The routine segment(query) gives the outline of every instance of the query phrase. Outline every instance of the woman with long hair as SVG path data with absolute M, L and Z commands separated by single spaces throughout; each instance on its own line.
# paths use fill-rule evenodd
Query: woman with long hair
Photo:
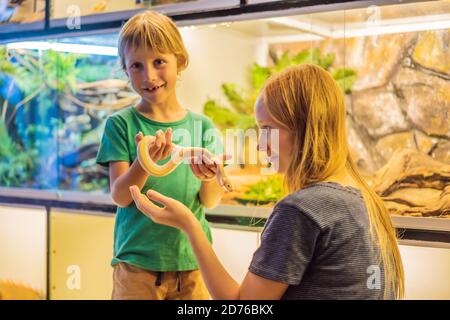
M 277 134 L 278 140 L 275 146 L 272 139 L 259 135 L 258 148 L 264 149 L 277 170 L 285 175 L 285 183 L 289 194 L 276 204 L 266 224 L 261 237 L 261 245 L 254 254 L 249 270 L 241 285 L 236 283 L 221 264 L 203 233 L 198 222 L 187 208 L 179 202 L 151 190 L 145 195 L 141 194 L 138 188 L 131 187 L 132 196 L 138 208 L 155 222 L 181 229 L 188 237 L 195 253 L 208 289 L 214 299 L 402 299 L 404 292 L 404 273 L 394 228 L 381 199 L 367 184 L 359 173 L 350 156 L 346 132 L 344 96 L 339 86 L 329 73 L 316 65 L 305 64 L 290 68 L 269 78 L 255 104 L 255 114 L 259 127 L 270 135 Z M 150 199 L 162 205 L 156 206 Z

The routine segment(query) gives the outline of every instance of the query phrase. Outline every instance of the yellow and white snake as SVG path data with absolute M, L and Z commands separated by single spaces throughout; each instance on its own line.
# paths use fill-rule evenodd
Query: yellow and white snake
M 159 165 L 152 160 L 149 153 L 150 144 L 156 139 L 154 136 L 148 135 L 149 136 L 144 136 L 138 144 L 137 149 L 137 157 L 139 162 L 145 171 L 150 175 L 158 177 L 167 175 L 177 168 L 182 161 L 191 157 L 196 157 L 200 155 L 205 155 L 208 159 L 217 164 L 217 172 L 216 176 L 220 185 L 228 191 L 233 191 L 233 187 L 229 179 L 226 175 L 224 170 L 223 161 L 218 161 L 216 156 L 204 148 L 196 147 L 182 147 L 177 145 L 173 145 L 173 149 L 169 161 L 163 165 Z

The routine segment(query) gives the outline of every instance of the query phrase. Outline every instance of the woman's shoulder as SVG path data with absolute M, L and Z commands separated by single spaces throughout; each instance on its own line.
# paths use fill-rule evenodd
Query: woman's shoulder
M 290 194 L 285 197 L 277 203 L 277 207 L 288 207 L 295 208 L 301 213 L 306 215 L 322 227 L 335 222 L 354 212 L 360 212 L 365 210 L 364 200 L 360 191 L 356 188 L 345 186 L 332 182 L 319 182 L 307 186 L 300 190 Z
M 361 191 L 353 187 L 345 186 L 335 182 L 318 182 L 309 185 L 295 192 L 290 194 L 282 199 L 285 201 L 306 201 L 310 202 L 313 201 L 315 202 L 324 200 L 331 201 L 341 201 L 349 198 L 353 200 L 355 197 L 362 198 Z

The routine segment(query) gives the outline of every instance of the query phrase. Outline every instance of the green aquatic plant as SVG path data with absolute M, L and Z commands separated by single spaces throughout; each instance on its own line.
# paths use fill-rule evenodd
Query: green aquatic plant
M 235 198 L 238 202 L 244 204 L 263 204 L 274 203 L 281 199 L 286 193 L 283 184 L 283 180 L 282 176 L 278 175 L 272 175 L 264 178 L 254 184 L 250 185 L 246 191 L 242 195 Z
M 107 65 L 96 65 L 85 64 L 77 66 L 78 76 L 77 74 L 77 79 L 82 81 L 85 82 L 92 82 L 100 80 L 107 79 L 111 78 L 110 73 L 111 75 L 111 67 Z
M 72 93 L 76 91 L 76 76 L 78 72 L 76 66 L 77 54 L 55 52 L 52 50 L 45 50 L 41 57 L 35 52 L 27 50 L 26 54 L 11 51 L 11 55 L 17 61 L 14 65 L 15 71 L 15 81 L 25 96 L 20 102 L 12 106 L 13 110 L 6 122 L 7 127 L 13 119 L 20 108 L 29 108 L 31 103 L 36 102 L 35 99 L 38 99 L 39 103 L 38 113 L 41 115 L 41 119 L 49 118 L 48 117 L 62 93 L 67 92 Z
M 89 110 L 82 110 L 83 106 L 71 104 L 69 98 L 76 98 L 78 82 L 87 82 L 110 78 L 114 73 L 113 60 L 108 61 L 108 65 L 92 62 L 89 56 L 47 50 L 40 52 L 32 50 L 11 50 L 7 53 L 3 48 L 0 52 L 0 57 L 8 58 L 8 65 L 1 59 L 0 72 L 14 71 L 13 75 L 7 78 L 8 84 L 12 89 L 6 94 L 1 105 L 2 123 L 0 130 L 0 186 L 29 186 L 43 188 L 55 188 L 66 186 L 87 191 L 96 190 L 106 190 L 108 186 L 107 173 L 96 169 L 95 163 L 84 161 L 73 167 L 63 166 L 58 160 L 66 149 L 76 154 L 84 144 L 97 144 L 100 139 L 99 132 L 108 113 L 104 110 L 95 111 Z M 69 127 L 64 120 L 71 116 L 78 119 L 81 113 L 87 117 L 89 124 L 94 123 L 97 130 L 82 130 L 78 127 Z M 64 137 L 65 143 L 61 142 Z
M 5 126 L 3 122 L 1 120 L 0 123 L 0 156 L 10 156 L 13 152 L 13 142 L 9 135 Z
M 7 112 L 9 107 L 11 106 L 8 100 L 8 95 L 11 94 L 12 88 L 13 88 L 10 81 L 6 93 L 7 97 L 2 97 L 0 127 L 0 186 L 14 187 L 21 186 L 31 181 L 35 166 L 33 159 L 36 155 L 36 149 L 24 150 L 23 146 L 15 142 L 9 135 L 7 126 L 8 120 L 7 115 L 12 114 Z M 0 75 L 14 77 L 17 75 L 17 70 L 11 61 L 6 48 L 3 45 L 0 49 Z M 0 79 L 0 85 L 4 84 L 3 79 Z
M 15 70 L 14 66 L 10 61 L 7 50 L 5 46 L 0 46 L 0 74 L 13 75 L 15 74 Z M 0 78 L 0 85 L 2 84 L 1 81 L 2 81 Z
M 15 90 L 8 90 L 1 106 L 0 142 L 2 146 L 0 150 L 0 184 L 4 186 L 30 186 L 36 183 L 42 186 L 54 187 L 57 180 L 56 155 L 56 132 L 58 128 L 57 114 L 58 116 L 57 103 L 58 99 L 65 91 L 72 92 L 76 91 L 76 55 L 55 52 L 51 50 L 44 51 L 41 55 L 34 51 L 10 50 L 9 55 L 5 56 L 4 50 L 0 50 L 0 56 L 8 57 L 8 62 L 14 71 L 9 79 L 8 87 Z M 20 101 L 12 99 L 13 94 L 20 97 Z M 15 131 L 14 141 L 9 135 Z M 1 73 L 6 69 L 2 67 Z M 6 65 L 3 60 L 2 66 Z M 9 66 L 6 70 L 12 69 Z
M 77 76 L 79 70 L 77 70 L 76 65 L 77 60 L 78 56 L 72 53 L 64 53 L 56 52 L 52 50 L 47 50 L 44 55 L 43 59 L 44 63 L 44 67 L 43 68 L 47 77 L 47 82 L 50 88 L 60 93 L 64 91 L 68 91 L 72 93 L 76 92 Z
M 31 181 L 34 173 L 35 165 L 34 158 L 36 157 L 37 153 L 36 149 L 32 148 L 25 150 L 19 145 L 12 141 L 8 134 L 3 122 L 0 120 L 0 186 L 15 187 L 26 185 Z

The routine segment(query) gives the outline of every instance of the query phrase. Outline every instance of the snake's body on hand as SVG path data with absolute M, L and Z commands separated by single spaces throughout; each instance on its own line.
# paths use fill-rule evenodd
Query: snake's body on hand
M 150 175 L 159 177 L 168 175 L 177 168 L 180 163 L 189 158 L 204 155 L 218 166 L 216 176 L 220 185 L 228 191 L 233 191 L 233 187 L 228 177 L 226 176 L 223 165 L 223 161 L 217 159 L 217 157 L 206 149 L 198 147 L 182 147 L 177 145 L 173 145 L 173 150 L 171 154 L 170 159 L 167 163 L 160 165 L 154 162 L 150 156 L 149 151 L 150 144 L 154 142 L 156 138 L 154 136 L 148 135 L 149 136 L 144 136 L 138 144 L 137 149 L 137 158 L 143 169 Z

